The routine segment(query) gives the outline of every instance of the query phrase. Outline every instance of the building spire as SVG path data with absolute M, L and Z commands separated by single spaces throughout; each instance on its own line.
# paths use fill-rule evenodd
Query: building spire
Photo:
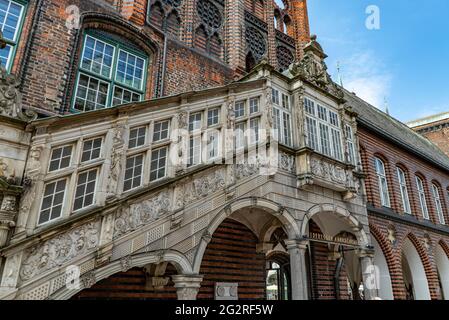
M 343 80 L 341 72 L 341 68 L 340 61 L 337 61 L 337 70 L 338 80 L 337 80 L 340 86 L 343 87 L 344 87 L 343 84 Z

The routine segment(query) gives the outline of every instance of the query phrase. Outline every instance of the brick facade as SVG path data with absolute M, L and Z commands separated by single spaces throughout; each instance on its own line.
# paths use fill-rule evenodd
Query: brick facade
M 264 6 L 258 1 L 228 0 L 224 2 L 217 1 L 213 4 L 218 10 L 219 29 L 214 29 L 213 22 L 213 17 L 200 17 L 197 0 L 169 1 L 125 0 L 106 1 L 30 0 L 17 52 L 12 69 L 22 80 L 23 106 L 37 110 L 42 114 L 69 113 L 74 93 L 74 79 L 76 75 L 81 53 L 83 35 L 87 28 L 106 30 L 112 34 L 119 35 L 137 46 L 150 57 L 145 99 L 187 91 L 223 85 L 244 74 L 247 62 L 246 57 L 249 50 L 245 42 L 246 16 L 251 16 L 262 21 L 261 30 L 267 33 L 265 55 L 273 65 L 277 64 L 276 34 L 284 25 L 277 26 L 279 30 L 274 29 L 273 14 L 276 4 L 266 1 Z M 294 51 L 295 36 L 301 44 L 308 38 L 308 28 L 305 21 L 307 14 L 304 3 L 286 9 L 284 17 L 289 26 L 284 35 L 293 45 L 290 50 Z M 75 21 L 78 8 L 80 13 L 79 29 L 66 27 L 66 23 Z M 77 6 L 76 11 L 68 10 L 68 6 Z
M 367 191 L 368 210 L 371 235 L 379 244 L 387 261 L 392 284 L 393 294 L 396 299 L 406 299 L 406 291 L 403 280 L 402 260 L 403 244 L 407 238 L 413 244 L 419 255 L 424 267 L 432 299 L 441 299 L 438 283 L 438 277 L 434 254 L 437 246 L 441 246 L 446 252 L 449 244 L 448 227 L 440 224 L 436 212 L 435 203 L 432 197 L 431 183 L 435 183 L 440 189 L 440 194 L 445 221 L 449 221 L 448 213 L 449 201 L 447 189 L 449 185 L 449 176 L 448 172 L 403 149 L 398 145 L 383 139 L 379 139 L 379 135 L 366 128 L 359 127 L 358 136 L 361 148 L 361 159 L 366 176 L 365 183 Z M 374 163 L 374 157 L 378 157 L 384 162 L 386 173 L 391 204 L 391 208 L 381 207 L 379 189 Z M 403 213 L 400 189 L 396 169 L 397 165 L 405 172 L 412 213 L 411 215 Z M 431 221 L 426 220 L 422 215 L 415 179 L 416 174 L 423 180 L 427 204 Z

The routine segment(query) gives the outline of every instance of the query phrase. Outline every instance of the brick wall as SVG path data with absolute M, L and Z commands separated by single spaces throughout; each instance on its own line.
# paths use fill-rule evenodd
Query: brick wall
M 434 182 L 440 186 L 440 196 L 446 221 L 449 223 L 448 209 L 449 205 L 448 193 L 446 191 L 449 186 L 449 173 L 438 169 L 428 162 L 418 157 L 403 150 L 398 146 L 381 139 L 375 134 L 362 127 L 358 129 L 358 134 L 361 147 L 361 154 L 364 171 L 367 175 L 366 181 L 367 195 L 368 202 L 372 204 L 377 208 L 381 208 L 380 198 L 377 178 L 374 165 L 374 159 L 376 156 L 383 160 L 386 171 L 391 205 L 391 209 L 398 214 L 403 212 L 400 190 L 397 176 L 396 167 L 399 165 L 406 175 L 408 191 L 413 215 L 419 220 L 425 220 L 422 216 L 415 179 L 417 173 L 423 180 L 426 193 L 426 199 L 430 217 L 432 222 L 439 224 L 431 189 L 431 183 Z
M 441 149 L 445 154 L 449 156 L 449 128 L 443 128 L 445 129 L 438 130 L 422 133 L 422 135 L 431 141 Z
M 200 274 L 204 276 L 198 296 L 198 299 L 213 299 L 215 282 L 238 282 L 238 295 L 240 300 L 251 299 L 265 299 L 265 283 L 266 279 L 265 260 L 265 255 L 262 253 L 256 253 L 256 246 L 258 241 L 254 234 L 245 226 L 231 219 L 227 219 L 220 225 L 214 233 L 211 241 L 208 245 L 203 258 L 200 270 Z
M 402 247 L 405 239 L 409 239 L 419 254 L 425 270 L 430 292 L 431 298 L 436 299 L 440 298 L 438 286 L 437 268 L 435 264 L 434 254 L 436 246 L 441 245 L 449 255 L 448 247 L 449 239 L 448 235 L 449 227 L 439 225 L 434 203 L 431 193 L 431 182 L 438 183 L 441 187 L 441 198 L 446 221 L 448 224 L 448 195 L 446 191 L 449 184 L 449 174 L 426 161 L 385 140 L 380 139 L 378 135 L 363 127 L 359 127 L 358 134 L 361 149 L 362 165 L 367 176 L 365 181 L 369 208 L 369 218 L 371 234 L 380 245 L 388 265 L 395 299 L 406 299 L 406 290 L 404 285 L 402 269 Z M 384 161 L 386 171 L 391 204 L 391 208 L 381 208 L 378 184 L 374 166 L 374 159 L 375 155 Z M 397 165 L 406 173 L 407 186 L 412 210 L 412 217 L 403 213 L 401 195 L 396 170 Z M 422 216 L 415 179 L 417 173 L 423 180 L 426 193 L 426 199 L 431 221 L 426 221 Z M 442 229 L 442 231 L 437 230 L 436 227 Z
M 99 282 L 90 288 L 83 290 L 73 297 L 71 298 L 75 300 L 150 300 L 161 299 L 165 300 L 172 299 L 177 299 L 176 290 L 172 281 L 170 280 L 167 286 L 160 290 L 148 289 L 146 286 L 146 278 L 143 268 L 134 268 L 125 272 L 121 272 L 113 275 Z M 173 265 L 169 264 L 168 265 L 164 276 L 169 276 L 177 273 Z

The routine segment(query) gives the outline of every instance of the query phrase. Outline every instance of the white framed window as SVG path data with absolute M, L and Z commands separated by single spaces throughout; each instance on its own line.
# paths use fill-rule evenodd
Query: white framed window
M 380 159 L 379 158 L 375 158 L 375 166 L 378 183 L 381 205 L 385 207 L 390 207 L 390 199 L 389 195 L 387 179 L 386 174 L 384 162 Z
M 258 142 L 259 142 L 259 137 L 260 123 L 260 119 L 258 118 L 254 118 L 250 119 L 250 144 L 254 144 Z
M 201 129 L 202 125 L 201 124 L 202 116 L 201 112 L 196 112 L 198 113 L 194 113 L 189 116 L 189 130 L 190 132 L 195 131 Z
M 240 122 L 235 124 L 235 129 L 234 142 L 235 148 L 236 150 L 243 149 L 245 146 L 245 137 L 246 123 L 244 122 Z
M 424 186 L 423 181 L 420 177 L 416 176 L 415 177 L 417 187 L 420 204 L 421 209 L 423 216 L 423 218 L 429 220 L 429 214 L 426 200 Z
M 292 131 L 291 116 L 289 98 L 288 94 L 281 93 L 277 90 L 273 89 L 277 94 L 277 98 L 272 110 L 273 112 L 273 129 L 276 130 L 276 136 L 280 143 L 290 146 L 292 146 Z M 279 93 L 281 96 L 281 101 L 279 101 Z M 278 104 L 281 103 L 281 105 Z
M 41 225 L 58 218 L 61 216 L 64 203 L 67 180 L 66 178 L 62 179 L 45 184 L 43 197 L 41 205 L 39 217 L 38 221 L 38 225 Z
M 96 168 L 91 170 L 83 172 L 78 174 L 77 185 L 75 195 L 74 206 L 73 210 L 75 211 L 89 206 L 94 204 L 95 198 L 95 192 L 97 177 L 98 169 Z
M 256 113 L 259 112 L 259 101 L 260 101 L 259 97 L 254 97 L 256 98 L 251 98 L 249 101 L 250 110 L 250 114 Z
M 169 120 L 166 120 L 162 121 L 158 121 L 154 123 L 153 136 L 153 142 L 155 142 L 167 139 L 169 136 L 170 121 Z
M 272 102 L 277 105 L 280 105 L 279 91 L 277 89 L 273 88 L 272 89 Z
M 189 156 L 188 167 L 197 165 L 201 163 L 201 135 L 191 136 L 189 143 Z
M 342 147 L 341 142 L 341 136 L 340 131 L 336 129 L 331 127 L 331 135 L 333 150 L 333 156 L 338 160 L 342 161 L 343 159 Z
M 102 138 L 93 138 L 95 139 L 90 139 L 83 142 L 83 147 L 81 159 L 81 162 L 87 162 L 96 159 L 100 158 L 102 142 Z
M 322 104 L 319 104 L 308 98 L 304 98 L 305 120 L 306 145 L 315 151 L 343 162 L 342 128 L 341 130 L 338 114 Z
M 315 105 L 314 101 L 311 100 L 307 98 L 305 98 L 304 101 L 305 112 L 309 114 L 310 115 L 315 116 Z
M 397 173 L 401 196 L 402 204 L 403 209 L 405 213 L 410 214 L 411 214 L 411 209 L 408 191 L 405 172 L 401 169 L 402 168 L 397 167 Z
M 167 147 L 163 147 L 152 151 L 151 154 L 150 177 L 150 181 L 155 181 L 165 177 L 167 172 L 167 154 L 168 149 Z
M 124 185 L 123 190 L 126 191 L 142 186 L 142 182 L 143 162 L 144 162 L 142 153 L 138 155 L 132 156 L 127 157 L 126 162 L 124 181 Z
M 234 110 L 235 114 L 235 118 L 240 118 L 244 116 L 245 116 L 245 101 L 238 101 L 236 102 L 235 103 Z
M 133 102 L 138 102 L 142 100 L 142 94 L 137 93 L 119 86 L 114 86 L 113 100 L 112 105 L 116 105 L 125 104 Z
M 356 161 L 354 142 L 354 137 L 352 127 L 348 125 L 345 125 L 346 143 L 347 147 L 348 157 L 347 161 L 350 163 L 354 165 L 356 165 L 357 159 Z
M 445 220 L 443 212 L 442 203 L 440 197 L 440 190 L 438 186 L 434 184 L 432 184 L 432 193 L 434 201 L 436 212 L 438 216 L 440 224 L 445 224 Z
M 49 167 L 49 172 L 60 170 L 69 167 L 71 162 L 71 158 L 73 146 L 71 145 L 67 145 L 65 146 L 57 147 L 52 150 L 50 162 Z
M 317 122 L 314 118 L 306 117 L 306 132 L 307 140 L 306 142 L 308 147 L 314 150 L 318 150 L 318 145 L 317 126 Z
M 129 140 L 128 144 L 128 148 L 130 149 L 145 145 L 146 139 L 146 130 L 147 130 L 146 126 L 141 126 L 143 127 L 134 128 L 130 130 Z
M 219 118 L 220 108 L 212 108 L 214 109 L 209 109 L 207 112 L 207 118 L 208 126 L 210 126 L 217 125 L 219 122 Z
M 211 130 L 211 131 L 207 133 L 207 142 L 208 160 L 212 160 L 217 158 L 219 155 L 219 131 L 217 130 Z

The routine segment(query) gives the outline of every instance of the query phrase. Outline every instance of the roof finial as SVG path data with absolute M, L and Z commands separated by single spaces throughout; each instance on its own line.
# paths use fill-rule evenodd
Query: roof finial
M 384 103 L 385 113 L 389 115 L 390 115 L 389 110 L 388 102 L 386 96 L 384 98 Z
M 341 68 L 340 61 L 337 61 L 337 67 L 338 81 L 341 87 L 345 87 L 343 85 L 343 81 L 341 72 Z

